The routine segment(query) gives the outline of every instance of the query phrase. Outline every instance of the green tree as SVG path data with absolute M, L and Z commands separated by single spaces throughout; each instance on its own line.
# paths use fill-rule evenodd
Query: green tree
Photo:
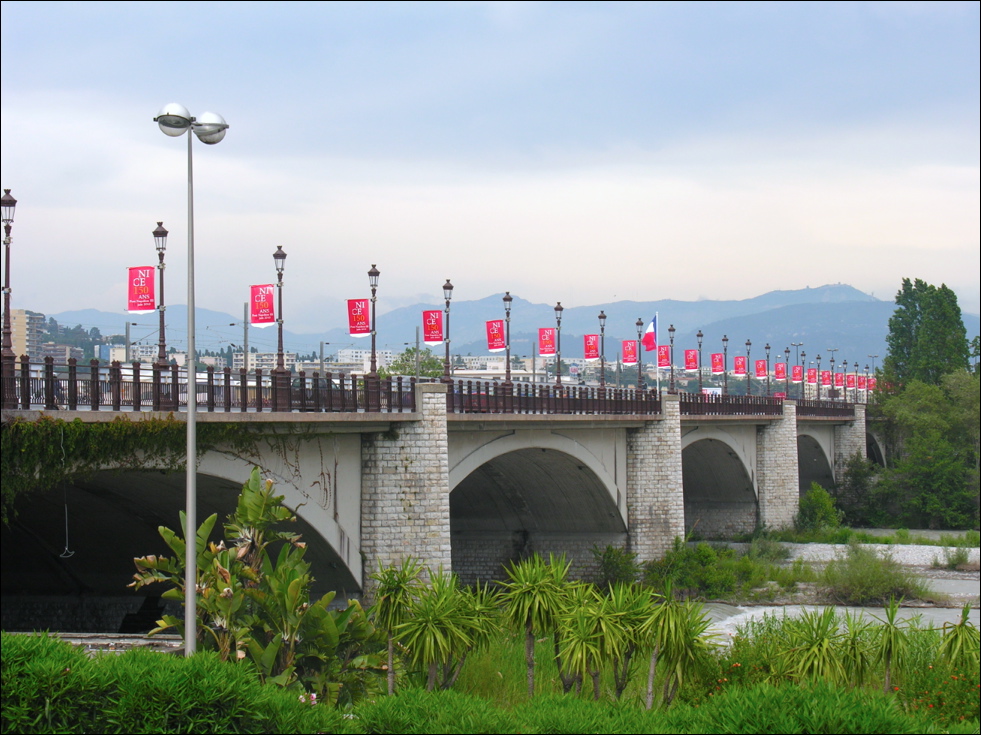
M 442 377 L 444 366 L 443 361 L 433 354 L 430 348 L 418 349 L 411 347 L 400 354 L 387 366 L 379 370 L 379 374 L 383 377 L 388 377 L 392 375 L 399 375 L 412 376 L 416 375 L 416 363 L 418 358 L 420 377 Z
M 374 602 L 370 610 L 375 623 L 387 635 L 387 679 L 389 696 L 395 693 L 394 647 L 395 631 L 404 621 L 408 613 L 409 606 L 420 587 L 420 574 L 423 567 L 411 556 L 403 559 L 400 566 L 384 568 L 379 564 L 379 569 L 370 578 L 379 584 L 374 591 Z

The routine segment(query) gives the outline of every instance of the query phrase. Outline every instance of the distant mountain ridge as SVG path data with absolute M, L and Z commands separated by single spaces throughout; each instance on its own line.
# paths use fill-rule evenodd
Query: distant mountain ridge
M 834 347 L 836 359 L 863 364 L 876 356 L 878 366 L 886 352 L 887 323 L 895 308 L 893 301 L 882 301 L 843 283 L 796 290 L 775 290 L 750 299 L 725 301 L 703 300 L 691 302 L 675 300 L 625 301 L 565 308 L 562 314 L 562 354 L 571 359 L 582 356 L 582 334 L 599 333 L 598 313 L 606 313 L 606 358 L 613 361 L 620 349 L 620 340 L 635 339 L 638 317 L 646 324 L 658 312 L 660 342 L 668 343 L 668 325 L 675 325 L 675 363 L 680 362 L 680 350 L 697 348 L 696 332 L 702 330 L 703 363 L 711 352 L 722 352 L 722 336 L 727 334 L 729 355 L 746 354 L 745 341 L 751 340 L 751 357 L 763 357 L 769 342 L 772 358 L 795 342 L 804 346 L 791 347 L 791 354 L 802 348 L 810 360 Z M 485 321 L 504 318 L 503 293 L 469 301 L 451 302 L 451 351 L 455 354 L 486 354 Z M 539 327 L 556 326 L 554 304 L 535 304 L 512 294 L 511 339 L 513 354 L 531 355 Z M 414 344 L 423 309 L 443 308 L 442 301 L 397 308 L 378 317 L 378 347 L 399 352 Z M 154 332 L 148 341 L 156 341 L 157 314 L 137 316 L 88 309 L 51 314 L 62 326 L 97 326 L 103 334 L 122 333 L 126 320 L 140 324 L 132 329 L 132 339 L 139 339 L 139 330 Z M 242 317 L 198 308 L 196 337 L 198 350 L 214 350 L 242 343 Z M 286 351 L 305 353 L 318 352 L 322 341 L 330 344 L 326 351 L 333 354 L 340 346 L 370 347 L 368 339 L 352 340 L 343 324 L 344 314 L 337 314 L 334 327 L 317 334 L 299 334 L 284 330 Z M 168 343 L 183 343 L 186 320 L 186 306 L 173 304 L 167 308 Z M 250 329 L 250 344 L 264 351 L 275 350 L 275 328 Z M 969 339 L 978 333 L 981 322 L 977 315 L 963 314 Z

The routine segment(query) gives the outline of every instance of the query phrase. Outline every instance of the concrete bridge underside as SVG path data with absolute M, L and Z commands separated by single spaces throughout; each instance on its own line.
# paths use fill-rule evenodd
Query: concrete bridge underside
M 685 532 L 694 531 L 696 535 L 710 537 L 730 537 L 737 534 L 753 532 L 757 524 L 758 514 L 757 496 L 752 475 L 745 458 L 740 456 L 739 448 L 719 438 L 705 438 L 693 442 L 684 448 L 682 454 L 682 467 L 684 487 Z

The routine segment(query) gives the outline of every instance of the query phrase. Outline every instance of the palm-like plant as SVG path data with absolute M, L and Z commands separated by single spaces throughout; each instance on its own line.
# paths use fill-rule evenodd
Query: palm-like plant
M 846 670 L 839 648 L 843 635 L 839 629 L 839 620 L 833 608 L 828 607 L 823 610 L 806 611 L 798 618 L 790 620 L 784 628 L 785 644 L 781 654 L 788 661 L 793 676 L 799 680 L 812 677 L 820 678 L 834 685 L 839 685 L 845 682 L 847 678 Z
M 956 623 L 943 623 L 943 637 L 938 652 L 941 658 L 946 660 L 953 667 L 962 667 L 967 670 L 977 670 L 979 666 L 979 650 L 981 650 L 981 630 L 969 621 L 970 608 L 969 604 L 965 604 L 962 610 L 961 619 Z
M 852 687 L 859 687 L 863 686 L 871 664 L 872 652 L 871 640 L 872 632 L 872 626 L 861 613 L 853 614 L 847 611 L 844 618 L 845 624 L 845 629 L 842 641 L 843 651 L 843 660 L 847 676 Z
M 374 602 L 370 609 L 370 613 L 377 627 L 387 635 L 387 672 L 388 694 L 395 694 L 394 642 L 396 629 L 404 620 L 413 597 L 421 587 L 419 579 L 423 566 L 410 556 L 405 558 L 398 567 L 383 568 L 380 563 L 378 571 L 369 576 L 378 584 L 374 591 Z
M 884 665 L 884 673 L 883 692 L 890 692 L 892 684 L 892 672 L 894 666 L 900 666 L 909 649 L 909 643 L 908 627 L 897 619 L 902 600 L 898 601 L 894 598 L 890 598 L 889 604 L 885 608 L 885 620 L 879 619 L 882 625 L 878 627 L 877 654 L 877 661 Z

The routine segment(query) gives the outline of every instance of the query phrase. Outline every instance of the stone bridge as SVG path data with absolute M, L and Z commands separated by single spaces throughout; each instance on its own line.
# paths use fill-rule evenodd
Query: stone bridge
M 412 411 L 385 413 L 200 413 L 198 422 L 230 422 L 255 438 L 251 451 L 221 445 L 201 455 L 198 467 L 199 520 L 214 512 L 224 518 L 253 466 L 258 465 L 297 511 L 319 587 L 358 595 L 375 569 L 411 555 L 430 565 L 454 570 L 466 582 L 501 579 L 503 563 L 534 552 L 567 554 L 580 574 L 589 574 L 596 564 L 590 549 L 611 544 L 626 546 L 644 560 L 660 557 L 677 537 L 692 529 L 702 536 L 722 536 L 791 524 L 801 491 L 813 481 L 832 485 L 849 455 L 867 449 L 864 404 L 843 415 L 798 415 L 795 401 L 773 401 L 774 410 L 760 415 L 726 415 L 692 412 L 678 395 L 662 395 L 659 414 L 571 414 L 455 413 L 447 410 L 447 385 L 435 383 L 416 384 Z M 120 618 L 132 619 L 141 602 L 124 588 L 133 572 L 131 558 L 149 553 L 168 554 L 155 529 L 160 525 L 175 526 L 184 501 L 184 472 L 144 469 L 107 471 L 33 499 L 3 532 L 3 625 L 14 630 L 20 617 L 60 611 L 50 627 L 88 629 L 80 618 L 104 620 L 94 629 L 115 629 Z M 106 422 L 118 412 L 79 410 L 51 414 L 59 418 Z M 4 411 L 4 419 L 38 417 L 43 411 Z M 148 412 L 128 415 L 132 419 L 161 415 Z

